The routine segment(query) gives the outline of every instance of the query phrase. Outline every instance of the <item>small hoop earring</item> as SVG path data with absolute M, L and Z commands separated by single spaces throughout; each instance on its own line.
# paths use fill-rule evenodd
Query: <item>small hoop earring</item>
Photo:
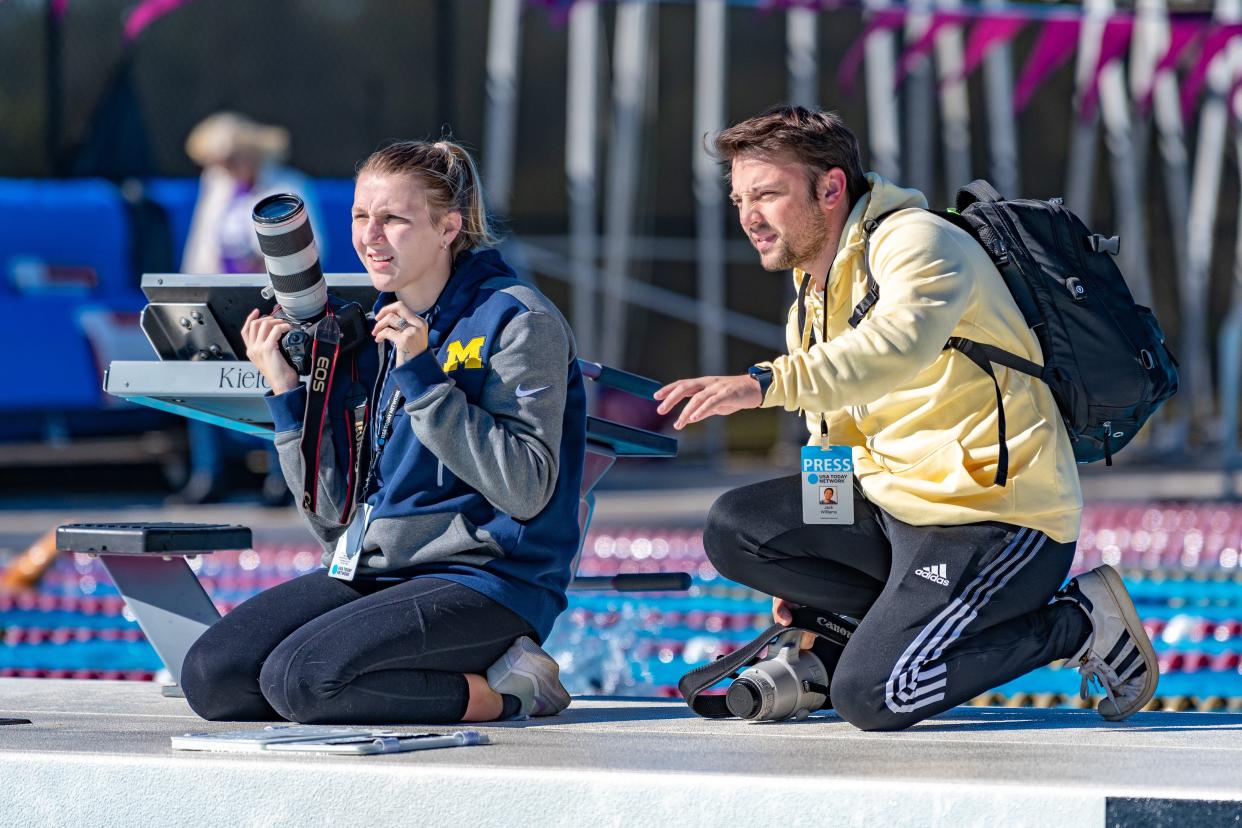
M 446 252 L 447 252 L 448 248 L 448 244 L 449 243 L 446 242 L 442 243 L 442 250 Z

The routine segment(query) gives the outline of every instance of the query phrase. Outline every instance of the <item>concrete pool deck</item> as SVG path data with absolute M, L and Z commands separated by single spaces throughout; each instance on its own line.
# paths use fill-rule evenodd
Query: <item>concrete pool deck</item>
M 1141 712 L 1124 724 L 1109 724 L 1091 711 L 961 707 L 900 733 L 862 733 L 827 712 L 804 722 L 760 724 L 697 719 L 679 700 L 578 697 L 564 714 L 552 718 L 474 726 L 490 735 L 492 745 L 385 756 L 336 757 L 307 754 L 232 754 L 173 751 L 170 736 L 262 726 L 202 722 L 181 699 L 163 698 L 152 683 L 0 678 L 0 717 L 24 717 L 32 723 L 0 726 L 0 824 L 9 825 L 427 825 L 580 826 L 584 825 L 705 826 L 728 825 L 1061 826 L 1233 824 L 1242 818 L 1242 714 Z

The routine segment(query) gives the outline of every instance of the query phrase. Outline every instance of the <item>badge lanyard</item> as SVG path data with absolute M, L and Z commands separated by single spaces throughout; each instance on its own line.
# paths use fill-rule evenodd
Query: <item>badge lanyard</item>
M 804 277 L 800 285 L 798 295 L 798 320 L 800 341 L 805 332 L 806 318 L 806 295 L 808 286 L 813 279 L 810 274 L 804 272 Z M 827 292 L 825 283 L 824 307 L 821 316 L 821 342 L 827 342 Z M 821 447 L 827 447 L 828 441 L 828 429 L 825 417 L 821 412 Z
M 360 509 L 355 515 L 347 531 L 338 541 L 328 575 L 344 581 L 352 581 L 356 573 L 358 560 L 369 523 L 372 507 L 367 501 L 384 452 L 392 435 L 396 416 L 404 401 L 404 397 L 399 387 L 394 387 L 392 396 L 380 415 L 378 405 L 395 362 L 395 346 L 387 346 L 382 370 L 377 378 L 374 392 L 377 405 L 376 410 L 377 423 L 373 423 L 373 438 L 367 472 L 360 493 Z
M 393 395 L 385 409 L 379 425 L 375 428 L 370 460 L 364 483 L 359 495 L 360 505 L 345 533 L 338 540 L 328 572 L 329 576 L 344 581 L 352 581 L 357 573 L 357 566 L 373 508 L 367 501 L 371 484 L 378 467 L 380 459 L 391 435 L 396 414 L 404 400 L 399 388 L 394 388 Z M 377 404 L 386 383 L 395 354 L 390 350 L 377 381 L 375 393 Z
M 373 423 L 373 439 L 366 476 L 359 494 L 360 508 L 344 535 L 339 538 L 328 573 L 331 577 L 347 581 L 353 581 L 373 507 L 367 501 L 370 494 L 371 485 L 378 471 L 381 458 L 391 437 L 396 416 L 404 401 L 404 397 L 399 387 L 393 388 L 393 393 L 380 418 L 378 406 L 396 360 L 396 348 L 390 343 L 385 343 L 382 366 L 373 391 L 376 404 L 376 415 L 379 420 L 378 424 Z M 426 321 L 429 331 L 439 307 L 435 306 L 427 312 L 419 315 Z
M 363 500 L 369 497 L 371 483 L 378 468 L 380 459 L 391 435 L 394 419 L 404 400 L 399 387 L 394 390 L 393 395 L 375 429 L 370 462 L 361 494 Z M 396 346 L 386 342 L 383 366 L 375 386 L 376 411 L 378 417 L 378 405 L 396 359 Z M 430 335 L 432 326 L 440 309 L 438 304 L 425 312 L 418 314 L 424 321 L 428 327 L 429 340 L 427 348 L 431 350 Z
M 821 411 L 821 438 L 819 446 L 802 446 L 800 453 L 800 475 L 804 523 L 823 525 L 849 525 L 854 523 L 853 465 L 852 448 L 846 445 L 837 446 L 829 445 L 826 417 Z M 806 301 L 807 288 L 812 279 L 810 274 L 805 274 L 798 293 L 798 316 L 800 341 L 805 330 Z M 827 342 L 827 291 L 825 290 L 824 304 L 821 320 L 821 343 Z
M 394 388 L 393 394 L 375 431 L 375 435 L 370 462 L 362 491 L 363 500 L 369 496 L 371 483 L 378 468 L 380 460 L 390 438 L 396 415 L 404 400 L 403 396 L 399 388 Z M 385 369 L 380 379 L 378 393 L 382 394 L 383 389 L 386 384 L 392 364 L 395 359 L 395 351 L 391 349 L 385 362 Z

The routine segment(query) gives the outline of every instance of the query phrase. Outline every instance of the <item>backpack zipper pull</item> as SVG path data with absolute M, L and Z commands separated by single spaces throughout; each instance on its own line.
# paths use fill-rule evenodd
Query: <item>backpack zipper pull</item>
M 1112 455 L 1110 443 L 1110 439 L 1112 434 L 1112 421 L 1105 421 L 1102 425 L 1105 430 L 1103 445 L 1105 456 L 1106 466 L 1112 466 Z

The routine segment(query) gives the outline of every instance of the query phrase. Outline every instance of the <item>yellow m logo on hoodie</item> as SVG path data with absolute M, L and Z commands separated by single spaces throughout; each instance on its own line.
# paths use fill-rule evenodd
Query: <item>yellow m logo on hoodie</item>
M 481 336 L 470 340 L 463 346 L 460 341 L 454 341 L 448 344 L 447 359 L 442 368 L 446 373 L 460 368 L 482 368 L 483 364 L 481 356 L 481 351 L 486 338 Z

